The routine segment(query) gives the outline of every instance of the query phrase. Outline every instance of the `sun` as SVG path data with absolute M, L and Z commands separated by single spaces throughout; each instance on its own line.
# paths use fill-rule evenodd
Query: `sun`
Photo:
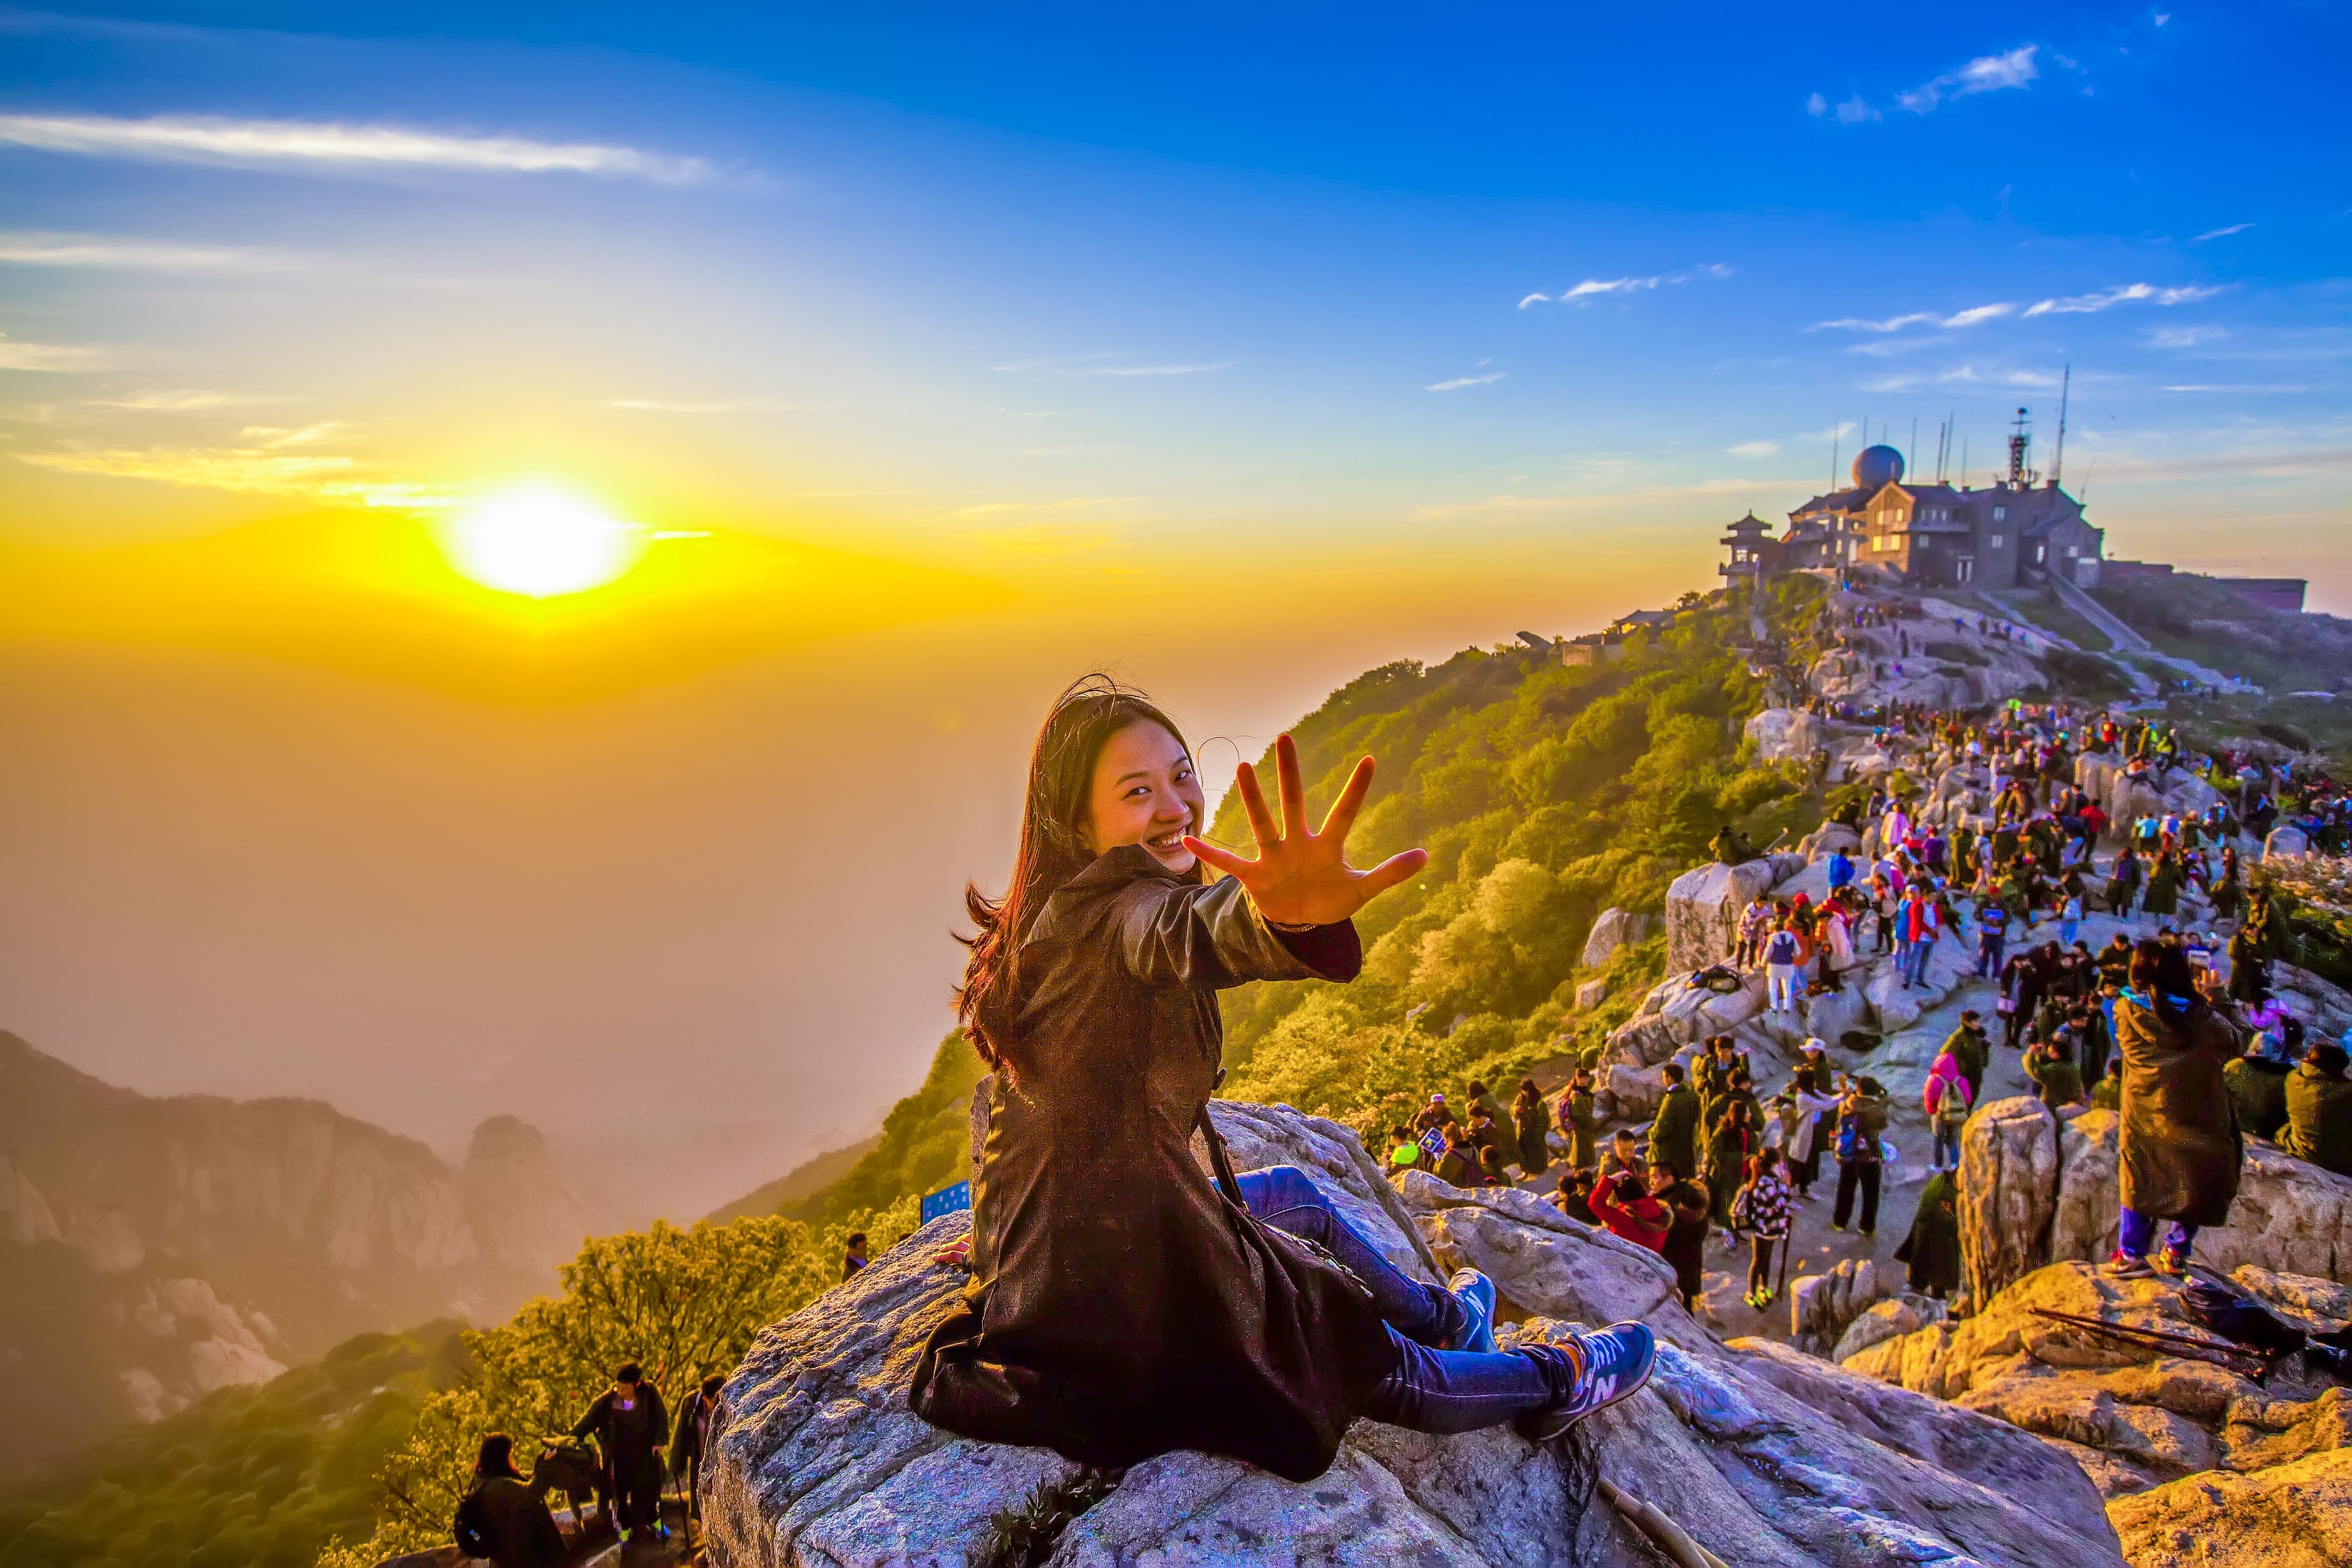
M 644 548 L 644 531 L 635 524 L 610 516 L 591 500 L 550 484 L 526 483 L 494 491 L 437 529 L 442 550 L 458 574 L 491 590 L 535 598 L 548 598 L 585 592 L 617 580 L 635 564 Z

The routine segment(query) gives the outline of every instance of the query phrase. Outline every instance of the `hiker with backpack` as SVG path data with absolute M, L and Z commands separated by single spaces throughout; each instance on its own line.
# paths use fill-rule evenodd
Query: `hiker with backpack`
M 1929 1168 L 1932 1173 L 1958 1167 L 1961 1132 L 1974 1104 L 1974 1093 L 1968 1080 L 1965 1066 L 1958 1058 L 1948 1040 L 1932 1065 L 1923 1089 L 1923 1107 L 1934 1132 Z
M 601 1395 L 571 1431 L 573 1437 L 593 1436 L 600 1451 L 619 1530 L 625 1541 L 635 1539 L 636 1531 L 656 1526 L 663 1478 L 661 1452 L 670 1429 L 660 1390 L 644 1378 L 639 1364 L 631 1361 L 615 1369 L 612 1387 Z
M 722 1373 L 709 1373 L 679 1413 L 669 1451 L 669 1469 L 686 1489 L 688 1518 L 691 1521 L 701 1519 L 701 1487 L 721 1405 L 719 1396 L 726 1380 Z
M 1834 1149 L 1840 1173 L 1831 1229 L 1842 1234 L 1853 1215 L 1853 1202 L 1858 1192 L 1861 1201 L 1859 1235 L 1874 1236 L 1881 1193 L 1883 1153 L 1880 1141 L 1887 1121 L 1888 1097 L 1874 1079 L 1865 1076 L 1848 1084 L 1841 1097 Z
M 1285 1165 L 1237 1175 L 1207 1109 L 1223 1046 L 1217 993 L 1256 979 L 1352 981 L 1363 966 L 1354 914 L 1426 863 L 1417 848 L 1360 872 L 1343 854 L 1373 774 L 1369 756 L 1354 768 L 1318 831 L 1308 821 L 1296 742 L 1286 733 L 1275 743 L 1278 816 L 1245 762 L 1234 781 L 1257 849 L 1254 859 L 1205 842 L 1206 807 L 1191 753 L 1173 721 L 1139 694 L 1097 676 L 1074 684 L 1054 703 L 1034 746 L 1010 887 L 1001 899 L 967 889 L 971 954 L 957 997 L 963 1030 L 991 1071 L 982 1170 L 975 1187 L 969 1284 L 958 1307 L 933 1329 L 912 1374 L 909 1405 L 921 1420 L 975 1441 L 1051 1448 L 1079 1464 L 1122 1468 L 1180 1448 L 1239 1458 L 1297 1483 L 1323 1475 L 1357 1417 L 1434 1434 L 1508 1425 L 1539 1443 L 1646 1384 L 1656 1358 L 1652 1331 L 1631 1322 L 1498 1348 L 1492 1282 L 1465 1268 L 1444 1288 L 1407 1277 L 1351 1226 L 1305 1172 Z M 1192 1155 L 1195 1133 L 1205 1142 L 1213 1177 Z
M 471 1486 L 460 1501 L 452 1524 L 456 1544 L 467 1557 L 488 1560 L 497 1568 L 554 1568 L 567 1559 L 564 1540 L 541 1494 L 528 1484 L 512 1465 L 512 1436 L 503 1432 L 491 1432 L 482 1439 Z

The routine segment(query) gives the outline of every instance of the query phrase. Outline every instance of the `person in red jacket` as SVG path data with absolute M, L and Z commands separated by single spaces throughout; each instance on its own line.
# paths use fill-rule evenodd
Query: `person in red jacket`
M 1664 1204 L 1643 1190 L 1640 1182 L 1629 1174 L 1617 1177 L 1613 1182 L 1597 1184 L 1589 1200 L 1593 1212 L 1612 1233 L 1654 1252 L 1661 1252 L 1672 1226 L 1672 1215 Z

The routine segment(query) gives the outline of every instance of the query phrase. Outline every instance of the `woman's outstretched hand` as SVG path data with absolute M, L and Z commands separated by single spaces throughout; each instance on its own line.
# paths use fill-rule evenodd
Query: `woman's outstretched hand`
M 1359 763 L 1318 832 L 1307 828 L 1305 802 L 1294 741 L 1286 733 L 1276 741 L 1276 759 L 1282 820 L 1279 827 L 1269 812 L 1252 765 L 1244 761 L 1237 769 L 1235 783 L 1256 842 L 1258 858 L 1247 859 L 1189 835 L 1182 842 L 1198 858 L 1238 879 L 1264 919 L 1284 924 L 1329 924 L 1349 919 L 1371 898 L 1417 873 L 1427 862 L 1425 849 L 1405 850 L 1367 871 L 1353 869 L 1344 859 L 1345 844 L 1373 776 L 1374 761 L 1368 755 Z

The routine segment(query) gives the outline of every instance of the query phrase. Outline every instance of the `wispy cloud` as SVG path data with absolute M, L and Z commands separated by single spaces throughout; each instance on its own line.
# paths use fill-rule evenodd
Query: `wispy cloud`
M 1734 445 L 1725 449 L 1728 454 L 1738 457 L 1759 458 L 1773 456 L 1780 450 L 1780 443 L 1770 440 L 1753 440 Z
M 2161 348 L 2186 348 L 2221 339 L 2228 335 L 2225 330 L 2217 326 L 2201 325 L 2183 328 L 2162 328 L 2152 330 L 2147 336 L 2151 346 Z
M 197 246 L 48 233 L 0 233 L 0 263 L 37 266 L 204 273 L 284 272 L 308 266 L 307 258 L 290 254 L 239 247 Z
M 2201 244 L 2210 240 L 2231 236 L 2249 230 L 2257 225 L 2250 221 L 2209 230 L 2195 237 L 2190 240 L 2189 244 Z
M 1852 435 L 1859 428 L 1855 421 L 1841 421 L 1820 430 L 1801 433 L 1797 439 L 1817 442 L 1827 442 Z
M 354 459 L 343 456 L 281 453 L 263 447 L 203 449 L 121 449 L 17 454 L 20 460 L 33 466 L 72 474 L 146 479 L 184 486 L 286 495 L 347 494 L 359 487 L 333 482 L 355 469 Z
M 1423 390 L 1433 393 L 1451 392 L 1469 387 L 1495 383 L 1504 378 L 1508 374 L 1505 372 L 1495 372 L 1481 375 L 1466 375 L 1427 385 Z
M 1904 392 L 1930 387 L 1974 386 L 2036 390 L 2056 389 L 2061 385 L 2061 374 L 2039 370 L 1990 367 L 1964 364 L 1939 372 L 1876 377 L 1858 384 L 1862 390 L 1875 392 Z
M 2187 384 L 2163 386 L 2162 390 L 2171 393 L 2232 394 L 2298 394 L 2311 392 L 2313 388 L 2305 384 Z
M 1805 329 L 1808 332 L 1827 330 L 1845 330 L 1884 334 L 1895 332 L 1911 326 L 1928 323 L 1949 329 L 1967 328 L 2012 314 L 2019 308 L 2011 302 L 1995 302 L 1964 309 L 1948 315 L 1934 311 L 1915 311 L 1878 320 L 1858 317 L 1847 317 L 1818 322 Z
M 211 412 L 228 408 L 259 406 L 289 401 L 282 395 L 236 393 L 210 390 L 154 390 L 124 397 L 84 400 L 84 405 L 137 411 L 180 413 Z
M 2051 314 L 2096 313 L 2125 303 L 2147 302 L 2165 307 L 2200 301 L 2223 292 L 2222 286 L 2160 288 L 2142 282 L 2077 296 L 2045 299 L 2027 308 L 2022 314 L 2029 318 Z
M 468 135 L 385 125 L 233 119 L 204 116 L 161 116 L 143 119 L 0 114 L 0 142 L 61 153 L 337 174 L 426 167 L 484 174 L 572 173 L 676 184 L 706 180 L 713 173 L 705 161 L 607 144 L 551 142 L 505 135 Z
M 102 361 L 102 351 L 92 347 L 19 342 L 0 338 L 0 370 L 54 372 L 79 370 L 92 368 Z
M 1929 113 L 1946 102 L 1978 94 L 2011 89 L 2023 89 L 2041 76 L 2036 62 L 2040 46 L 2030 43 L 2002 53 L 1975 58 L 1961 67 L 1895 96 L 1893 108 L 1918 115 Z M 1818 90 L 1806 99 L 1805 110 L 1814 118 L 1834 117 L 1841 125 L 1883 121 L 1885 112 L 1858 95 L 1833 105 Z
M 954 519 L 982 518 L 1024 513 L 1057 512 L 1132 505 L 1141 498 L 1131 496 L 1077 496 L 1043 501 L 1009 501 L 977 504 L 955 510 L 945 515 Z
M 1629 295 L 1680 284 L 1701 279 L 1722 279 L 1733 276 L 1734 268 L 1723 263 L 1706 263 L 1671 274 L 1611 279 L 1585 279 L 1555 296 L 1529 292 L 1518 301 L 1517 308 L 1523 310 L 1540 302 L 1575 303 L 1614 295 Z

